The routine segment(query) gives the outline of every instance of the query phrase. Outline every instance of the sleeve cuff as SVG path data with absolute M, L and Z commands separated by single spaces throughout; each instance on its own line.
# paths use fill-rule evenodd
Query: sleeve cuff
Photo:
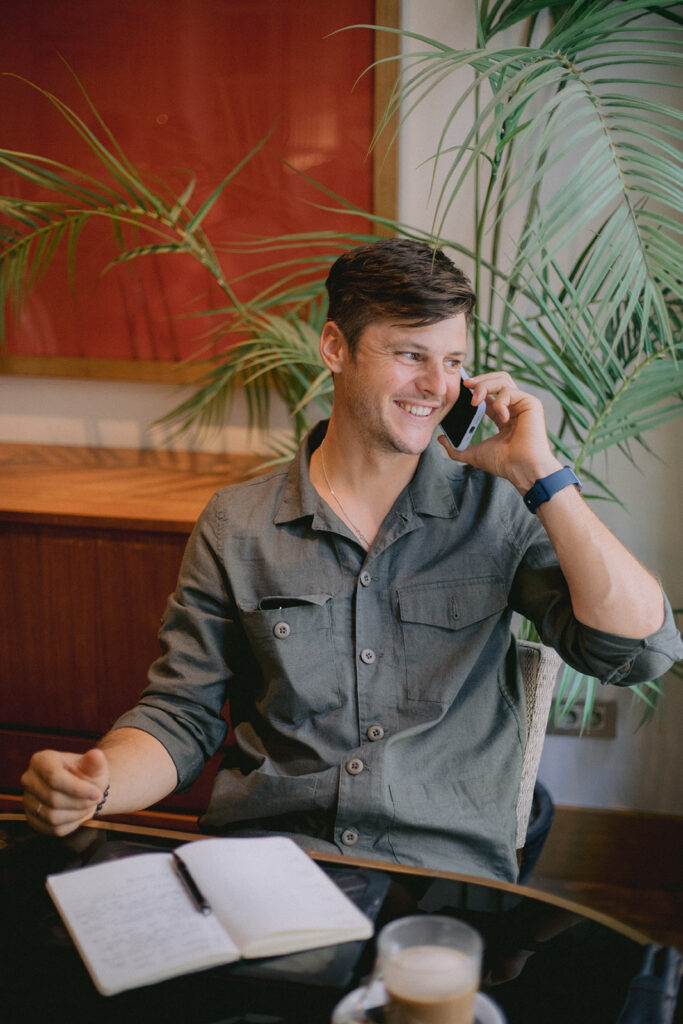
M 604 684 L 629 685 L 648 681 L 661 677 L 678 660 L 683 657 L 683 643 L 675 623 L 670 604 L 664 594 L 665 617 L 661 628 L 646 638 L 636 639 L 607 633 L 582 624 L 580 628 L 585 653 L 588 660 L 598 662 L 603 670 L 594 672 Z

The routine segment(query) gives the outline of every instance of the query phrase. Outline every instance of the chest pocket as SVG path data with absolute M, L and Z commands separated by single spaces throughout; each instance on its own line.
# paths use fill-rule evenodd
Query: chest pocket
M 438 582 L 405 587 L 398 590 L 398 608 L 406 673 L 406 694 L 410 699 L 448 704 L 452 702 L 480 656 L 507 606 L 507 597 L 502 577 L 489 576 Z
M 309 594 L 300 596 L 278 595 L 261 598 L 258 609 L 241 613 L 242 622 L 251 648 L 262 672 L 262 679 L 254 681 L 255 699 L 258 710 L 267 719 L 286 726 L 295 726 L 311 716 L 328 713 L 341 706 L 341 689 L 338 679 L 332 629 L 332 594 Z

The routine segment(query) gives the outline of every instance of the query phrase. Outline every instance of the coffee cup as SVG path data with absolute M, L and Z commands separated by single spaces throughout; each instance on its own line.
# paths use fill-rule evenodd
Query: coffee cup
M 390 1024 L 475 1024 L 475 1001 L 480 982 L 483 941 L 477 931 L 459 919 L 438 915 L 404 917 L 387 925 L 379 933 L 377 945 L 377 969 L 386 990 L 385 1020 Z

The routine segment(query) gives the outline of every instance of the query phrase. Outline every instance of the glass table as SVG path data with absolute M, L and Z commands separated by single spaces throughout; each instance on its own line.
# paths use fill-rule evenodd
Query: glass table
M 0 815 L 0 1018 L 4 1024 L 55 1022 L 73 1024 L 296 1024 L 328 1024 L 333 1006 L 371 971 L 374 954 L 373 941 L 329 948 L 321 960 L 308 953 L 215 968 L 109 997 L 99 996 L 45 889 L 45 875 L 153 847 L 162 850 L 201 836 L 94 821 L 64 840 L 39 836 L 30 830 L 21 815 Z M 314 858 L 353 899 L 363 872 L 384 878 L 381 906 L 375 907 L 377 927 L 397 917 L 415 913 L 449 913 L 468 921 L 482 933 L 486 944 L 482 990 L 499 1005 L 511 1024 L 616 1024 L 648 946 L 648 937 L 604 915 L 529 888 L 484 879 L 317 853 Z M 682 1020 L 680 1005 L 673 1019 Z

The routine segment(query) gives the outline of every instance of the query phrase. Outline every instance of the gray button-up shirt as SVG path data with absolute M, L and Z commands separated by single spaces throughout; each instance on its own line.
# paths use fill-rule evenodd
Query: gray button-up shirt
M 249 827 L 304 833 L 342 852 L 508 879 L 516 877 L 515 810 L 525 739 L 524 696 L 510 621 L 514 610 L 534 620 L 545 643 L 555 646 L 567 662 L 607 682 L 628 683 L 658 677 L 683 650 L 668 607 L 664 627 L 646 640 L 629 640 L 584 627 L 573 616 L 566 584 L 544 530 L 508 482 L 447 460 L 436 441 L 423 453 L 413 480 L 399 496 L 367 553 L 309 482 L 308 461 L 325 430 L 323 423 L 306 440 L 290 467 L 217 492 L 203 512 L 192 535 L 160 631 L 162 651 L 138 706 L 116 723 L 147 730 L 164 744 L 176 764 L 180 789 L 190 784 L 226 737 L 221 713 L 228 698 L 235 739 L 217 776 L 203 826 L 223 832 Z

